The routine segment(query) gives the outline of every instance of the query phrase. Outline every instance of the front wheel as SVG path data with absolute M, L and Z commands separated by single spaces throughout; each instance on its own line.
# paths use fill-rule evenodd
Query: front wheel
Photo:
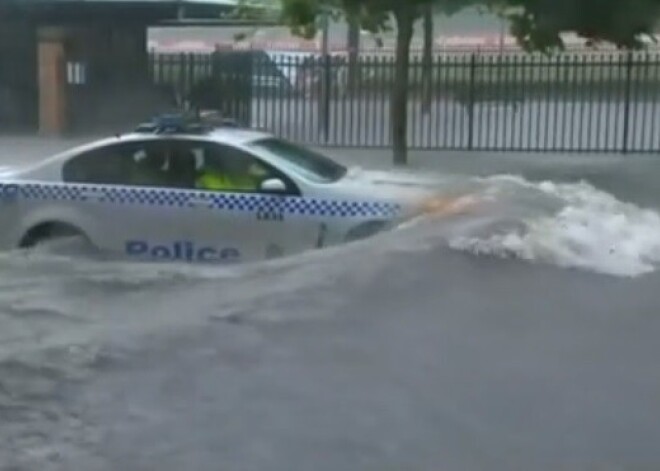
M 30 229 L 23 237 L 19 245 L 21 249 L 62 255 L 73 254 L 79 255 L 84 254 L 92 254 L 96 252 L 95 247 L 85 233 L 77 227 L 64 223 L 59 223 L 58 222 L 41 224 Z

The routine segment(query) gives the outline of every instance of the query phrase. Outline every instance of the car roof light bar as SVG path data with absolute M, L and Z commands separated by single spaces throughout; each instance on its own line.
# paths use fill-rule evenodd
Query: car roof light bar
M 226 127 L 238 127 L 236 122 L 230 119 L 223 118 L 220 114 L 214 111 L 203 111 L 196 115 L 176 114 L 165 114 L 157 116 L 148 121 L 137 126 L 135 132 L 139 133 L 160 134 L 202 134 L 210 132 L 217 128 Z

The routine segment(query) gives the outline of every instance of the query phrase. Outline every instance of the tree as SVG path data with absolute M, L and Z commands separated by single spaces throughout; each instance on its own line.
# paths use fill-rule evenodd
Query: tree
M 422 71 L 422 109 L 425 114 L 429 113 L 431 108 L 433 65 L 434 22 L 433 15 L 433 6 L 430 2 L 424 6 L 423 17 L 423 48 Z
M 353 15 L 347 15 L 348 23 L 347 39 L 348 53 L 348 87 L 351 94 L 355 93 L 358 74 L 358 61 L 360 45 L 360 23 L 358 18 Z
M 317 17 L 327 8 L 343 10 L 358 18 L 363 29 L 375 32 L 389 27 L 391 18 L 396 26 L 395 80 L 392 92 L 391 107 L 391 121 L 393 137 L 393 152 L 394 164 L 407 164 L 407 109 L 410 59 L 410 47 L 415 23 L 423 14 L 426 7 L 432 5 L 436 10 L 450 15 L 469 6 L 482 6 L 507 18 L 511 25 L 511 32 L 525 50 L 546 52 L 563 47 L 561 33 L 573 32 L 588 39 L 592 43 L 607 41 L 624 48 L 635 48 L 643 45 L 643 36 L 652 34 L 660 13 L 660 0 L 281 0 L 283 19 L 291 28 L 294 33 L 312 37 L 315 33 Z
M 410 46 L 413 35 L 415 22 L 421 16 L 426 5 L 433 4 L 438 9 L 450 14 L 474 3 L 475 0 L 281 0 L 283 19 L 290 27 L 293 33 L 309 37 L 316 33 L 317 18 L 321 15 L 324 8 L 341 9 L 351 17 L 357 18 L 363 29 L 373 32 L 377 32 L 390 29 L 393 22 L 396 27 L 396 42 L 395 75 L 391 99 L 390 117 L 393 140 L 394 164 L 405 165 L 407 161 L 407 131 L 408 111 L 407 107 L 408 97 L 410 61 Z
M 420 6 L 428 0 L 281 0 L 284 20 L 291 28 L 294 33 L 312 36 L 316 33 L 317 17 L 322 14 L 324 8 L 341 8 L 353 19 L 357 19 L 363 28 L 373 32 L 389 28 L 389 23 L 393 15 L 397 27 L 396 66 L 395 78 L 391 102 L 391 117 L 394 146 L 394 159 L 397 164 L 404 164 L 406 160 L 406 137 L 409 60 L 409 47 L 413 36 L 414 22 L 420 13 Z
M 621 48 L 634 49 L 642 47 L 644 38 L 650 38 L 656 27 L 660 13 L 660 0 L 491 0 L 485 3 L 490 8 L 497 8 L 511 23 L 511 31 L 521 45 L 527 50 L 535 50 L 546 51 L 553 48 L 563 48 L 561 34 L 565 32 L 573 32 L 588 40 L 591 45 L 600 42 L 611 42 Z

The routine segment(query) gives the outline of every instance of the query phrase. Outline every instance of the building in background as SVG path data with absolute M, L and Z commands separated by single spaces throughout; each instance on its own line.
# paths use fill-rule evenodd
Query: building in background
M 0 4 L 0 132 L 35 131 L 58 134 L 77 131 L 86 132 L 115 126 L 123 130 L 127 122 L 143 119 L 145 113 L 161 107 L 171 106 L 171 96 L 153 86 L 149 76 L 147 38 L 147 28 L 164 24 L 178 25 L 202 22 L 218 25 L 227 24 L 226 18 L 235 8 L 235 0 L 3 0 Z

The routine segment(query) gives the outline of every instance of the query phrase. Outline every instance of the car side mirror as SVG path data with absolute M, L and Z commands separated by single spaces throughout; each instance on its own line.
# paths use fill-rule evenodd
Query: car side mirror
M 285 183 L 281 179 L 275 178 L 271 178 L 262 182 L 260 186 L 260 190 L 265 192 L 274 193 L 284 193 L 287 189 Z

